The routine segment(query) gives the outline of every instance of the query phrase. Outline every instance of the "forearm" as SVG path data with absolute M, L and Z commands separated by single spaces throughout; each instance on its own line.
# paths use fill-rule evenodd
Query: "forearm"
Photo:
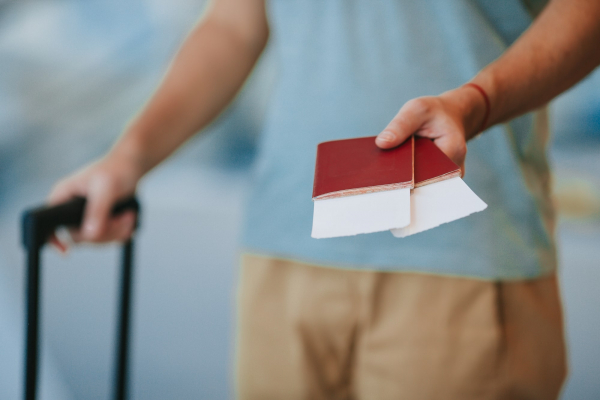
M 243 84 L 256 62 L 266 43 L 267 37 L 266 33 L 257 40 L 250 42 L 233 30 L 218 21 L 208 18 L 192 31 L 174 60 L 163 81 L 148 103 L 133 121 L 113 148 L 109 155 L 127 160 L 134 165 L 140 177 L 174 152 L 178 147 L 195 133 L 204 127 L 220 113 L 232 99 Z
M 589 74 L 600 62 L 600 2 L 587 0 L 553 0 L 536 20 L 529 30 L 497 60 L 482 70 L 472 81 L 484 88 L 490 97 L 491 108 L 487 126 L 506 121 L 545 104 Z M 475 97 L 480 94 L 472 93 Z
M 473 137 L 484 128 L 503 122 L 541 106 L 577 82 L 594 69 L 600 62 L 600 0 L 553 0 L 536 20 L 530 29 L 496 61 L 486 67 L 471 81 L 476 86 L 466 85 L 435 96 L 421 97 L 408 101 L 376 139 L 376 144 L 382 148 L 390 148 L 398 145 L 414 134 L 432 139 L 439 148 L 464 170 L 464 162 L 467 150 L 466 141 Z M 482 88 L 489 98 L 489 108 L 477 87 Z

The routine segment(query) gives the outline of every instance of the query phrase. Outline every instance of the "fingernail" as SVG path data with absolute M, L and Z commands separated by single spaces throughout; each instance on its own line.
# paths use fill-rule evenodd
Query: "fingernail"
M 387 131 L 381 133 L 377 136 L 376 140 L 382 142 L 391 142 L 395 139 L 395 135 L 392 133 Z

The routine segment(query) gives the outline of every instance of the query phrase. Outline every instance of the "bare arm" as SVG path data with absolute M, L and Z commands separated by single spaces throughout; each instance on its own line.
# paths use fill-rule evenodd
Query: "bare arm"
M 161 84 L 148 103 L 128 127 L 109 153 L 104 157 L 56 184 L 49 197 L 49 204 L 59 203 L 77 195 L 87 197 L 83 229 L 72 234 L 73 239 L 97 242 L 125 239 L 131 235 L 135 216 L 129 212 L 109 220 L 110 209 L 117 200 L 133 193 L 140 178 L 148 171 L 170 155 L 184 142 L 218 115 L 233 98 L 249 74 L 267 43 L 269 32 L 265 9 L 264 0 L 213 0 L 201 21 L 191 32 L 174 60 Z M 54 244 L 60 249 L 65 250 L 66 246 L 53 237 Z
M 124 152 L 128 158 L 136 161 L 143 174 L 166 158 L 186 140 L 216 117 L 234 97 L 248 76 L 267 43 L 268 29 L 263 0 L 214 0 L 202 21 L 190 34 L 173 62 L 163 82 L 141 113 L 137 116 L 113 149 L 114 153 Z
M 590 0 L 552 0 L 532 25 L 502 56 L 482 70 L 472 81 L 482 87 L 489 96 L 491 105 L 488 126 L 504 122 L 541 106 L 579 81 L 600 64 L 600 1 Z M 378 137 L 377 144 L 383 148 L 395 147 L 413 133 L 434 139 L 435 143 L 459 165 L 463 166 L 466 153 L 466 141 L 476 135 L 484 119 L 485 105 L 482 95 L 473 87 L 461 87 L 436 96 L 417 98 L 406 103 L 396 116 Z
M 491 104 L 490 125 L 503 122 L 543 105 L 578 82 L 600 64 L 600 1 L 590 0 L 554 0 L 546 8 L 531 27 L 503 56 L 480 72 L 472 81 L 483 87 L 489 95 Z

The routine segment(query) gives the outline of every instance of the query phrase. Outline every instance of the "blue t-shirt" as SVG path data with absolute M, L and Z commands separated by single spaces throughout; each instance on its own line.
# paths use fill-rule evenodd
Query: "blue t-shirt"
M 320 240 L 310 238 L 313 206 L 311 196 L 317 143 L 328 140 L 376 135 L 384 128 L 407 100 L 424 95 L 436 95 L 461 85 L 505 51 L 508 46 L 532 21 L 525 5 L 516 0 L 425 0 L 413 1 L 391 0 L 267 0 L 272 42 L 279 64 L 278 79 L 259 146 L 255 183 L 248 206 L 243 245 L 247 251 L 290 258 L 321 265 L 388 271 L 413 271 L 490 279 L 515 279 L 539 277 L 555 270 L 554 216 L 550 198 L 549 170 L 546 157 L 548 135 L 545 109 L 491 129 L 468 144 L 465 182 L 489 205 L 485 211 L 410 237 L 398 239 L 388 232 Z

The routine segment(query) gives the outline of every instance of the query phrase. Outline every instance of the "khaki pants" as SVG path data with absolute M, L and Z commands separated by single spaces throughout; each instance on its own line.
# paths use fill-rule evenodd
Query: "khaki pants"
M 368 399 L 446 399 L 556 399 L 565 378 L 565 354 L 561 310 L 556 276 L 529 281 L 496 282 L 410 273 L 392 273 L 344 270 L 312 266 L 293 261 L 244 254 L 242 261 L 237 352 L 237 394 L 240 399 Z

